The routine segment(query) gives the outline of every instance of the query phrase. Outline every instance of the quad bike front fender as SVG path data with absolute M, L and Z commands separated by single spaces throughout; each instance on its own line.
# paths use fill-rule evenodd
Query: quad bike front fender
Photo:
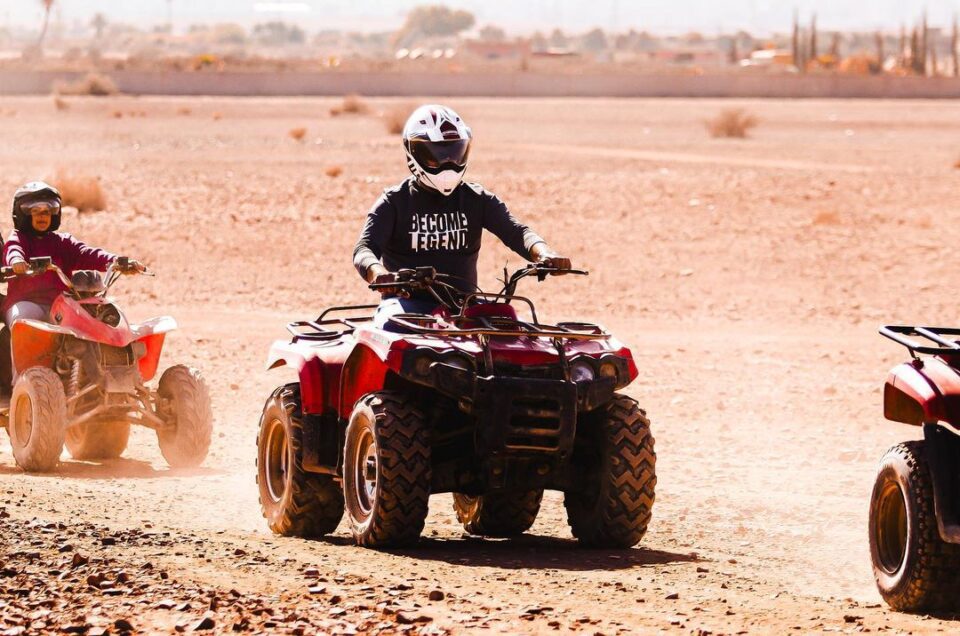
M 396 372 L 400 367 L 401 351 L 387 350 L 385 358 L 377 351 L 364 343 L 357 343 L 344 364 L 341 376 L 341 388 L 340 403 L 338 411 L 343 418 L 349 418 L 356 403 L 360 398 L 369 393 L 383 390 L 388 375 L 391 371 Z
M 890 372 L 884 387 L 884 417 L 893 421 L 919 426 L 925 423 L 944 421 L 953 424 L 960 424 L 960 374 L 941 360 L 933 357 L 899 365 Z
M 148 381 L 154 378 L 158 369 L 161 354 L 166 334 L 178 328 L 175 318 L 167 316 L 154 318 L 134 326 L 131 330 L 137 341 L 143 344 L 144 349 L 137 363 L 140 374 L 144 382 Z
M 14 368 L 21 372 L 29 368 L 37 366 L 44 367 L 52 367 L 54 363 L 54 358 L 63 337 L 68 336 L 78 337 L 73 330 L 41 321 L 29 319 L 24 319 L 14 322 L 11 332 Z

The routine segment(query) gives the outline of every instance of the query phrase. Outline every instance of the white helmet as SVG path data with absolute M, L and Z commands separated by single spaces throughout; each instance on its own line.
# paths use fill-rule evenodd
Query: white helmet
M 409 169 L 422 185 L 448 196 L 455 190 L 462 180 L 466 169 L 472 136 L 471 130 L 453 109 L 440 105 L 425 105 L 416 109 L 407 120 L 402 135 Z

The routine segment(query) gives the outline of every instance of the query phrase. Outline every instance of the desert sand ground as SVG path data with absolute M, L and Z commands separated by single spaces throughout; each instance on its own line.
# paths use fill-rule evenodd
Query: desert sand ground
M 954 247 L 960 237 L 960 123 L 954 103 L 909 101 L 456 100 L 477 135 L 469 175 L 500 194 L 513 209 L 592 276 L 551 280 L 528 290 L 548 317 L 599 320 L 633 347 L 641 375 L 628 391 L 650 412 L 657 441 L 659 483 L 653 523 L 640 547 L 627 551 L 581 551 L 569 536 L 559 496 L 550 495 L 529 535 L 511 542 L 464 537 L 447 495 L 434 497 L 423 541 L 416 549 L 381 553 L 352 546 L 343 525 L 329 541 L 307 541 L 272 537 L 260 515 L 254 478 L 255 437 L 260 407 L 272 388 L 291 376 L 263 369 L 267 349 L 289 320 L 313 316 L 327 305 L 374 300 L 351 266 L 351 249 L 367 209 L 382 189 L 407 176 L 399 143 L 374 116 L 329 116 L 336 99 L 152 99 L 68 99 L 69 109 L 57 110 L 49 98 L 0 99 L 0 193 L 62 169 L 101 177 L 110 211 L 66 215 L 63 226 L 83 239 L 140 258 L 157 270 L 158 278 L 125 279 L 115 291 L 134 319 L 169 312 L 183 327 L 167 341 L 166 363 L 187 362 L 203 369 L 212 389 L 216 421 L 212 452 L 202 470 L 170 471 L 148 430 L 136 430 L 124 459 L 101 464 L 72 461 L 67 454 L 55 475 L 25 475 L 14 465 L 5 434 L 0 445 L 0 628 L 39 634 L 68 627 L 86 633 L 187 630 L 312 632 L 458 632 L 483 628 L 505 633 L 801 633 L 827 631 L 955 632 L 955 619 L 892 613 L 882 606 L 871 577 L 866 535 L 866 510 L 876 462 L 887 447 L 920 431 L 882 421 L 881 388 L 886 371 L 906 353 L 875 333 L 883 322 L 956 323 Z M 749 140 L 713 140 L 702 120 L 733 104 L 746 107 L 761 120 Z M 488 236 L 480 275 L 491 287 L 503 264 L 521 262 Z M 400 102 L 369 99 L 375 112 Z M 287 133 L 306 126 L 302 142 Z

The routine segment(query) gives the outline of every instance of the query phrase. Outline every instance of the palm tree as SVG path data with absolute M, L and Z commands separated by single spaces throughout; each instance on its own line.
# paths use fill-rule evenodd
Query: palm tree
M 44 20 L 39 39 L 37 44 L 37 48 L 42 51 L 44 41 L 47 33 L 51 11 L 56 0 L 39 0 L 44 9 Z

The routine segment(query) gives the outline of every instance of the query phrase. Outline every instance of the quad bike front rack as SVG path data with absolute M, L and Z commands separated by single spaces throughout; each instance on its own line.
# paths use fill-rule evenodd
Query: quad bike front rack
M 917 354 L 936 355 L 960 355 L 960 342 L 950 339 L 944 336 L 960 336 L 960 328 L 909 326 L 900 326 L 893 325 L 880 328 L 879 333 L 884 336 L 906 347 L 913 358 L 917 359 Z M 914 340 L 911 336 L 922 338 L 939 346 L 930 346 L 921 341 Z

